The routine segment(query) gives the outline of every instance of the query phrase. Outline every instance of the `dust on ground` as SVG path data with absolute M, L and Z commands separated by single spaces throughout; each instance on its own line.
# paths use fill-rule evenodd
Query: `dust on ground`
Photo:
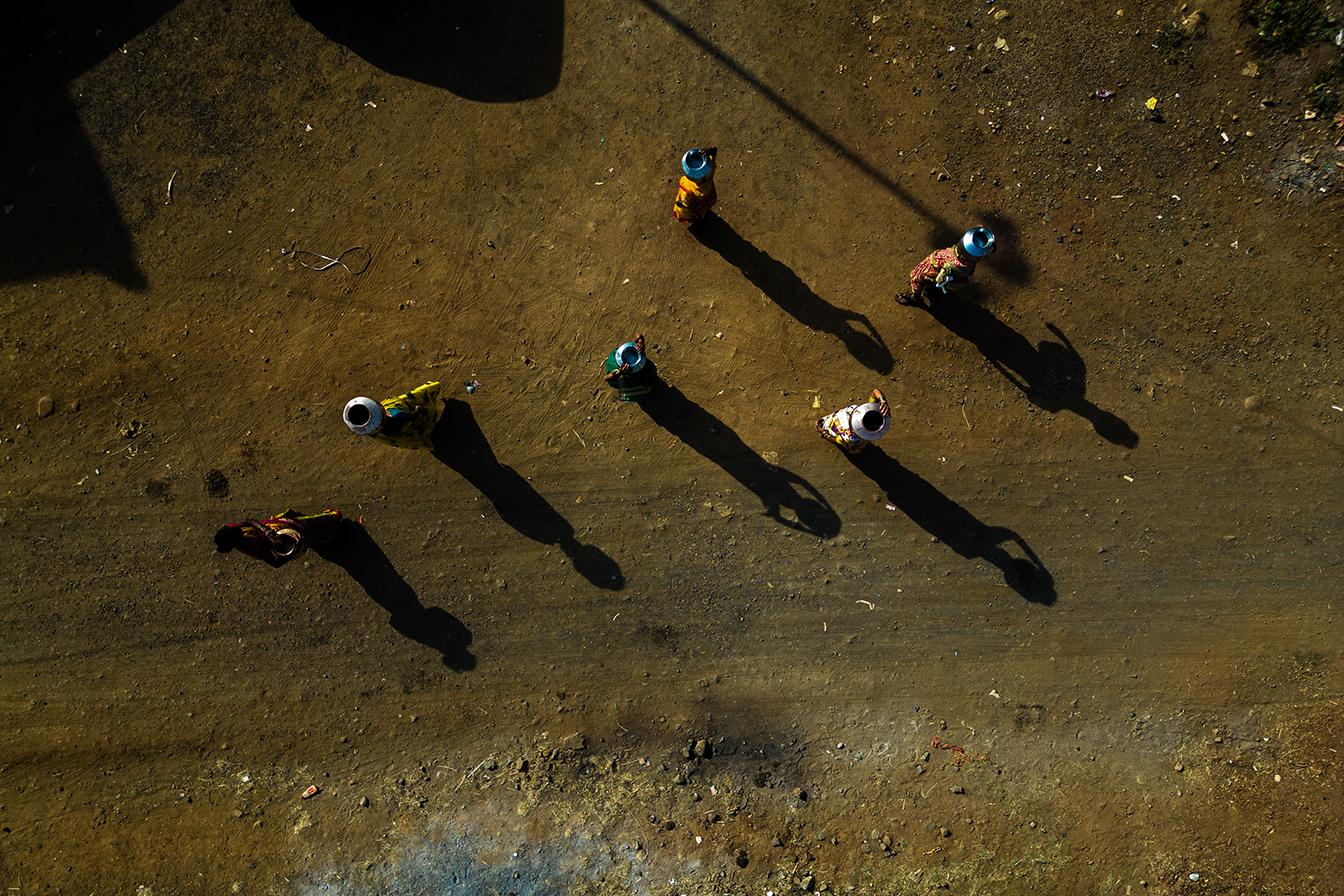
M 0 544 L 5 560 L 0 695 L 11 733 L 0 750 L 0 873 L 9 892 L 514 893 L 1337 893 L 1341 783 L 1340 465 L 1344 399 L 1337 345 L 1341 137 L 1318 80 L 1339 52 L 1324 28 L 1288 52 L 1261 44 L 1239 5 L 891 4 L 500 3 L 474 11 L 161 1 L 83 20 L 35 10 L 17 26 L 6 128 L 0 334 L 5 380 Z M 364 538 L 276 570 L 211 550 L 216 525 L 286 508 L 336 506 L 364 520 Z M 348 436 L 339 411 L 350 395 L 388 396 L 432 378 L 443 381 L 461 453 L 397 451 Z M 1002 246 L 962 297 L 922 311 L 892 301 L 912 264 L 975 222 L 992 225 Z M 855 464 L 816 437 L 814 419 L 877 386 L 893 401 L 892 434 Z M 640 328 L 670 389 L 658 409 L 617 404 L 596 375 L 605 352 Z M 697 142 L 719 145 L 719 221 L 690 235 L 670 217 L 678 154 Z

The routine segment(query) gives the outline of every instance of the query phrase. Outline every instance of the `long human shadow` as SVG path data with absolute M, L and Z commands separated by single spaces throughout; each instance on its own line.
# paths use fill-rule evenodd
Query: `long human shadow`
M 129 0 L 123 3 L 80 4 L 76 13 L 69 5 L 21 3 L 6 15 L 4 33 L 0 38 L 0 71 L 8 88 L 0 101 L 0 183 L 0 282 L 30 282 L 44 276 L 95 270 L 127 289 L 142 292 L 149 284 L 137 261 L 134 243 L 70 93 L 69 82 L 110 55 L 175 5 L 177 0 Z
M 446 89 L 466 99 L 482 102 L 511 102 L 537 98 L 556 88 L 561 74 L 564 36 L 564 0 L 491 0 L 481 3 L 445 2 L 441 0 L 397 0 L 382 4 L 351 0 L 291 0 L 295 12 L 331 40 L 344 45 L 366 61 L 388 73 Z
M 819 491 L 801 476 L 764 460 L 721 420 L 688 398 L 673 385 L 664 382 L 638 404 L 654 422 L 668 431 L 694 450 L 716 464 L 759 498 L 767 516 L 783 525 L 823 538 L 831 538 L 839 532 L 841 525 L 839 517 Z M 797 521 L 788 519 L 782 514 L 785 509 L 791 510 Z
M 1048 605 L 1054 603 L 1056 596 L 1053 577 L 1023 538 L 1009 528 L 986 525 L 922 477 L 906 468 L 875 445 L 870 445 L 856 454 L 844 454 L 855 467 L 885 491 L 887 500 L 923 529 L 965 559 L 984 559 L 1000 570 L 1007 585 L 1027 600 Z M 1002 545 L 1006 542 L 1016 544 L 1025 557 L 1013 557 Z
M 459 399 L 446 399 L 443 413 L 432 435 L 434 457 L 459 474 L 488 499 L 501 519 L 521 534 L 539 543 L 558 546 L 580 574 L 596 587 L 619 591 L 626 582 L 619 565 L 595 545 L 578 542 L 573 526 L 522 476 L 512 468 L 499 462 L 479 425 L 469 404 Z
M 895 180 L 877 168 L 856 150 L 842 142 L 716 44 L 656 0 L 637 0 L 640 4 L 757 92 L 840 157 L 895 196 L 933 225 L 934 233 L 951 233 L 951 228 L 936 213 L 913 196 Z
M 724 219 L 710 212 L 706 218 L 692 225 L 690 231 L 697 241 L 716 252 L 780 307 L 805 326 L 830 333 L 840 339 L 854 358 L 879 374 L 889 374 L 893 366 L 892 354 L 866 315 L 834 306 L 817 294 L 788 266 L 757 247 L 741 235 Z
M 369 597 L 390 613 L 389 623 L 399 634 L 439 652 L 444 665 L 457 671 L 466 671 L 475 668 L 476 659 L 468 650 L 472 637 L 470 630 L 458 619 L 441 607 L 425 607 L 363 525 L 345 518 L 334 540 L 312 549 L 322 558 L 342 568 L 365 590 Z
M 1033 404 L 1048 412 L 1071 411 L 1091 423 L 1096 433 L 1110 442 L 1133 449 L 1139 442 L 1139 435 L 1119 416 L 1096 405 L 1086 398 L 1086 363 L 1063 332 L 1051 322 L 1046 326 L 1059 342 L 1043 340 L 1036 346 L 978 302 L 975 290 L 967 287 L 959 296 L 934 298 L 926 307 L 931 316 L 952 333 L 974 344 L 986 359 Z

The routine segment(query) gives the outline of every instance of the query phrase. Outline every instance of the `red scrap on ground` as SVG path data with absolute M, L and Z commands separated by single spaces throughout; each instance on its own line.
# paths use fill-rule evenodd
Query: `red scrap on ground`
M 963 754 L 965 753 L 965 748 L 960 746 L 943 743 L 940 737 L 935 736 L 932 740 L 932 745 L 934 748 L 950 750 Z

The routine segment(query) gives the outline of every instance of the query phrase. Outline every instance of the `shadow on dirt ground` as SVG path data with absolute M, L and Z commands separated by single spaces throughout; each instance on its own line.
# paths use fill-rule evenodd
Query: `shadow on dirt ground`
M 319 556 L 343 569 L 364 589 L 368 596 L 390 613 L 389 623 L 399 634 L 439 652 L 444 665 L 456 671 L 467 671 L 476 667 L 476 658 L 467 650 L 472 641 L 471 632 L 462 622 L 441 607 L 424 607 L 415 592 L 399 573 L 362 524 L 346 519 L 332 542 L 312 548 Z
M 840 339 L 854 358 L 875 372 L 885 375 L 892 371 L 894 357 L 866 315 L 836 307 L 814 292 L 790 267 L 761 250 L 737 232 L 728 222 L 711 212 L 706 218 L 692 225 L 690 231 L 697 241 L 718 253 L 723 259 L 736 267 L 744 277 L 795 319 L 809 328 L 829 333 Z
M 894 179 L 879 169 L 856 150 L 842 142 L 719 46 L 686 21 L 655 0 L 637 0 L 649 11 L 753 89 L 823 144 L 929 222 L 934 234 L 953 233 L 950 225 L 906 190 Z
M 1064 333 L 1051 322 L 1046 326 L 1059 342 L 1043 340 L 1036 346 L 978 302 L 979 294 L 973 284 L 953 297 L 932 299 L 924 308 L 947 330 L 973 344 L 992 365 L 1033 404 L 1050 413 L 1070 411 L 1087 420 L 1102 438 L 1127 448 L 1135 448 L 1140 437 L 1125 420 L 1088 400 L 1086 396 L 1087 371 L 1085 362 Z
M 923 529 L 964 558 L 987 560 L 1002 572 L 1006 584 L 1024 598 L 1035 603 L 1052 604 L 1057 600 L 1053 577 L 1021 536 L 1007 528 L 987 525 L 928 482 L 874 445 L 870 445 L 856 454 L 844 454 L 855 467 L 885 491 L 887 500 Z M 1013 542 L 1025 554 L 1025 558 L 1014 557 L 1002 547 L 1004 542 Z
M 82 6 L 76 16 L 63 6 L 28 5 L 6 18 L 6 35 L 0 42 L 4 61 L 0 65 L 9 89 L 0 103 L 0 192 L 0 282 L 25 282 L 57 274 L 98 271 L 129 290 L 144 291 L 149 284 L 137 261 L 134 243 L 66 85 L 145 29 L 175 5 L 177 0 L 134 0 L 130 3 Z
M 430 0 L 397 0 L 381 4 L 308 0 L 292 0 L 296 13 L 333 41 L 345 45 L 364 60 L 386 72 L 450 91 L 461 97 L 480 102 L 515 102 L 544 96 L 558 85 L 562 67 L 564 35 L 564 0 L 498 0 L 486 3 L 443 3 Z
M 618 563 L 596 546 L 578 542 L 572 524 L 562 515 L 520 474 L 497 460 L 468 403 L 459 399 L 446 399 L 443 413 L 432 435 L 434 456 L 465 479 L 490 501 L 500 518 L 521 534 L 539 543 L 558 546 L 570 560 L 576 570 L 594 586 L 610 590 L 620 590 L 626 582 Z
M 651 420 L 703 456 L 716 464 L 759 498 L 767 516 L 783 525 L 823 538 L 834 537 L 841 529 L 840 518 L 819 491 L 801 476 L 764 460 L 720 419 L 688 398 L 676 387 L 664 381 L 639 404 Z M 791 520 L 782 515 L 785 509 L 791 510 L 797 520 Z

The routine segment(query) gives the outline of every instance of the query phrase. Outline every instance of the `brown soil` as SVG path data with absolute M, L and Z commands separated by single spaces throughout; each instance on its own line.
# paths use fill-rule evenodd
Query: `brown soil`
M 1171 65 L 1153 38 L 1184 12 L 1078 3 L 496 3 L 470 14 L 165 0 L 111 22 L 40 12 L 9 59 L 0 308 L 4 371 L 0 547 L 8 571 L 0 591 L 0 877 L 9 893 L 1022 893 L 1340 893 L 1344 628 L 1339 617 L 1344 436 L 1338 281 L 1341 131 L 1299 101 L 1316 59 L 1250 62 L 1234 3 L 1209 6 L 1205 32 Z M 216 526 L 291 506 L 362 515 L 367 533 L 277 570 L 211 546 Z M 401 451 L 348 435 L 339 410 L 353 394 L 384 397 L 431 379 L 443 380 L 456 451 Z M 994 225 L 1002 246 L 962 297 L 922 311 L 892 301 L 913 263 L 975 222 Z M 857 464 L 817 438 L 813 420 L 877 387 L 893 401 L 893 432 Z M 670 217 L 678 154 L 696 142 L 719 145 L 719 221 L 690 235 Z M 649 408 L 615 402 L 596 374 L 603 354 L 640 328 L 670 390 Z M 358 245 L 329 271 L 310 266 Z

